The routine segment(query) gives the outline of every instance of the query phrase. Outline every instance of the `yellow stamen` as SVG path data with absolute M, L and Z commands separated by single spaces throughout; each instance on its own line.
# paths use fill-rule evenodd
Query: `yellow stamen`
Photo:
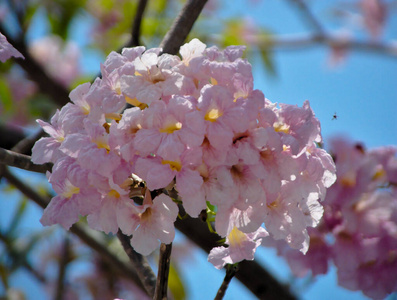
M 236 227 L 232 227 L 234 228 L 232 229 L 228 236 L 229 245 L 232 247 L 236 246 L 240 246 L 242 242 L 246 241 L 247 239 L 246 235 Z
M 80 188 L 73 186 L 75 185 L 70 184 L 67 189 L 63 194 L 62 192 L 62 196 L 69 199 L 70 198 L 75 194 L 78 194 L 80 192 Z
M 145 103 L 143 103 L 139 101 L 135 98 L 133 99 L 127 96 L 125 96 L 126 102 L 136 107 L 138 107 L 142 110 L 143 110 L 149 106 Z
M 162 133 L 166 133 L 170 134 L 177 130 L 180 130 L 182 127 L 182 123 L 178 122 L 176 122 L 171 124 L 170 124 L 163 128 L 162 128 L 158 130 Z
M 375 181 L 380 179 L 386 175 L 386 171 L 384 169 L 381 165 L 378 165 L 376 169 L 376 171 L 371 179 Z
M 116 121 L 120 121 L 122 117 L 122 115 L 118 113 L 106 113 L 105 116 L 105 118 L 114 120 Z
M 180 162 L 174 161 L 163 160 L 162 163 L 163 164 L 169 164 L 170 168 L 174 171 L 178 171 L 179 172 L 181 170 L 182 166 Z
M 289 133 L 289 127 L 290 129 L 289 125 L 285 124 L 286 123 L 275 122 L 273 125 L 274 128 L 276 132 L 283 132 L 287 134 Z
M 81 106 L 81 109 L 85 115 L 88 115 L 90 112 L 90 106 L 88 104 L 84 104 L 86 105 Z
M 64 141 L 65 139 L 65 137 L 63 136 L 58 136 L 57 138 L 56 136 L 56 141 L 60 143 Z
M 113 189 L 107 194 L 109 197 L 120 198 L 120 195 L 116 190 Z
M 218 85 L 218 83 L 216 79 L 212 77 L 210 79 L 210 83 L 213 85 Z
M 340 180 L 341 185 L 345 187 L 354 187 L 356 184 L 356 175 L 357 175 L 355 171 L 353 170 L 352 170 L 343 175 Z
M 212 122 L 215 122 L 218 118 L 222 116 L 222 112 L 219 111 L 219 109 L 214 108 L 210 110 L 209 110 L 205 116 L 205 120 Z

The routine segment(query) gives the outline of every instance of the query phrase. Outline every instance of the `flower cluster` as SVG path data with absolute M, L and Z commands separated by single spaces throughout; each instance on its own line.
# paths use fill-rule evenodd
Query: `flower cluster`
M 286 257 L 295 275 L 302 276 L 311 271 L 312 275 L 325 274 L 328 269 L 328 264 L 332 259 L 337 269 L 339 285 L 352 290 L 362 290 L 365 295 L 375 299 L 382 299 L 392 292 L 397 291 L 397 280 L 395 275 L 397 271 L 397 147 L 384 147 L 368 151 L 360 144 L 354 144 L 342 139 L 334 139 L 331 144 L 331 151 L 336 162 L 338 180 L 329 190 L 323 203 L 325 211 L 323 219 L 317 228 L 310 228 L 309 232 L 311 244 L 308 253 L 304 256 L 279 242 L 276 245 L 280 253 Z
M 282 104 L 278 106 L 266 99 L 261 91 L 254 89 L 251 66 L 242 56 L 244 46 L 231 46 L 222 51 L 215 47 L 209 47 L 195 39 L 180 48 L 180 57 L 161 53 L 160 48 L 147 50 L 143 47 L 123 49 L 122 54 L 112 52 L 101 67 L 102 78 L 79 86 L 70 95 L 71 101 L 53 116 L 50 124 L 39 120 L 39 124 L 51 136 L 40 139 L 33 148 L 32 160 L 36 163 L 54 162 L 54 167 L 48 177 L 57 195 L 45 210 L 41 221 L 45 226 L 58 223 L 67 228 L 78 221 L 80 215 L 87 216 L 88 225 L 95 229 L 115 233 L 120 228 L 126 235 L 132 235 L 131 244 L 136 251 L 146 255 L 158 247 L 159 242 L 170 243 L 174 237 L 174 222 L 178 214 L 177 200 L 170 197 L 176 191 L 186 212 L 194 218 L 210 207 L 215 207 L 215 227 L 218 234 L 226 238 L 227 247 L 214 248 L 209 258 L 216 267 L 246 259 L 252 259 L 256 248 L 266 235 L 285 240 L 291 247 L 307 252 L 309 241 L 307 227 L 315 227 L 324 213 L 320 201 L 324 198 L 326 190 L 336 179 L 334 164 L 330 155 L 315 145 L 321 141 L 320 126 L 307 101 L 300 107 Z M 144 181 L 140 202 L 135 198 L 140 179 Z

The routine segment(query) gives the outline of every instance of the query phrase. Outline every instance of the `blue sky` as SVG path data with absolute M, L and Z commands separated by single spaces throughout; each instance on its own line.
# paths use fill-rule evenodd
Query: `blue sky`
M 328 64 L 329 50 L 322 45 L 304 50 L 296 51 L 282 50 L 273 54 L 278 76 L 273 77 L 264 71 L 259 60 L 252 61 L 254 74 L 255 87 L 263 91 L 268 99 L 274 102 L 302 105 L 307 98 L 321 123 L 323 136 L 326 144 L 329 138 L 338 134 L 343 134 L 363 143 L 369 148 L 385 145 L 397 145 L 397 123 L 395 117 L 397 113 L 397 57 L 385 56 L 360 52 L 350 52 L 345 63 L 332 69 Z M 288 1 L 277 0 L 273 1 L 247 1 L 240 0 L 236 1 L 224 1 L 223 17 L 243 14 L 275 32 L 285 34 L 307 32 L 303 22 Z M 222 281 L 225 272 L 217 270 L 207 261 L 204 253 L 198 250 L 193 252 L 194 260 L 185 263 L 182 269 L 183 276 L 189 288 L 190 299 L 208 299 L 214 296 Z M 300 298 L 308 300 L 317 299 L 368 299 L 359 292 L 351 292 L 338 287 L 334 268 L 328 275 L 316 278 L 314 283 L 307 286 Z M 289 280 L 290 273 L 285 262 L 276 256 L 274 250 L 260 249 L 257 254 L 258 261 L 269 268 L 282 280 Z M 255 299 L 237 280 L 233 280 L 224 299 Z M 335 1 L 312 1 L 316 14 L 326 21 L 327 28 L 334 30 L 338 28 L 324 7 Z M 42 211 L 33 203 L 30 208 L 31 216 L 23 227 L 37 230 L 41 228 L 39 220 Z M 12 197 L 1 195 L 0 200 L 2 224 L 6 222 L 4 212 L 12 211 L 15 207 Z M 99 64 L 103 58 L 91 52 L 90 58 L 83 61 L 85 70 L 99 70 Z M 388 30 L 384 35 L 388 38 L 397 38 L 397 15 L 395 11 Z M 15 280 L 15 284 L 31 289 L 29 281 L 22 280 L 25 276 L 21 273 Z M 31 35 L 33 39 L 46 31 L 41 27 Z M 75 35 L 78 42 L 82 44 L 81 34 L 84 30 Z M 37 299 L 41 291 L 36 291 L 35 297 L 28 299 Z M 331 120 L 335 112 L 338 116 L 338 120 Z M 32 183 L 40 177 L 32 176 Z M 299 282 L 302 286 L 304 281 Z

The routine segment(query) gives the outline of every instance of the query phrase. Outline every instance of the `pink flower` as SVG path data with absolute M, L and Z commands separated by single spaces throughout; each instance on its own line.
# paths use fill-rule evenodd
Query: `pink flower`
M 183 77 L 181 74 L 172 72 L 172 67 L 176 65 L 180 60 L 170 55 L 165 54 L 158 56 L 161 49 L 157 48 L 148 50 L 139 57 L 134 60 L 135 73 L 132 75 L 124 75 L 121 79 L 121 90 L 125 95 L 131 99 L 135 99 L 139 102 L 149 105 L 153 102 L 159 100 L 163 97 L 169 97 L 174 94 L 178 94 L 182 87 L 183 83 Z
M 131 244 L 135 250 L 143 255 L 148 255 L 158 247 L 160 242 L 167 244 L 171 243 L 174 239 L 175 234 L 174 223 L 178 214 L 178 209 L 176 204 L 166 195 L 162 194 L 152 199 L 149 191 L 147 191 L 142 206 L 137 206 L 132 204 L 121 212 L 123 218 L 126 222 L 120 222 L 120 227 L 124 233 L 129 235 L 132 234 Z
M 9 43 L 6 38 L 1 32 L 0 35 L 0 61 L 4 62 L 3 63 L 11 57 L 22 58 L 24 59 L 24 56 Z
M 314 142 L 321 143 L 320 124 L 317 118 L 315 118 L 314 114 L 310 107 L 309 101 L 306 100 L 301 108 L 295 105 L 280 104 L 281 109 L 278 112 L 279 120 L 273 125 L 276 131 L 278 131 L 282 138 L 284 144 L 290 146 L 293 154 L 297 155 L 306 145 L 310 145 Z
M 386 4 L 381 0 L 360 0 L 360 8 L 361 8 L 364 20 L 364 24 L 366 28 L 369 32 L 373 38 L 377 38 L 381 33 L 384 27 L 386 21 L 387 13 L 387 8 Z
M 47 174 L 54 190 L 58 195 L 54 197 L 46 208 L 40 221 L 44 225 L 60 224 L 66 229 L 70 228 L 72 224 L 78 221 L 80 215 L 84 216 L 96 210 L 100 204 L 100 195 L 96 189 L 88 184 L 88 172 L 78 166 L 74 160 L 68 157 L 63 158 L 58 160 L 54 166 L 52 174 Z
M 39 121 L 51 137 L 40 140 L 33 149 L 33 160 L 38 163 L 50 161 L 55 162 L 55 170 L 50 180 L 57 188 L 59 195 L 52 201 L 44 219 L 49 224 L 58 222 L 67 227 L 78 220 L 78 215 L 86 215 L 89 226 L 94 229 L 116 233 L 120 227 L 126 234 L 133 234 L 131 243 L 139 253 L 148 254 L 158 247 L 159 242 L 170 243 L 174 237 L 174 222 L 178 212 L 177 207 L 166 194 L 172 190 L 177 192 L 186 212 L 195 217 L 205 208 L 214 206 L 215 226 L 219 234 L 226 237 L 229 248 L 219 247 L 211 252 L 210 259 L 218 267 L 245 259 L 253 259 L 254 252 L 267 232 L 260 226 L 264 223 L 272 238 L 286 241 L 289 246 L 307 252 L 309 238 L 307 228 L 317 226 L 323 213 L 320 202 L 325 196 L 326 189 L 335 181 L 335 168 L 331 157 L 323 150 L 316 147 L 315 143 L 321 141 L 320 126 L 307 101 L 300 107 L 289 105 L 276 105 L 265 99 L 262 92 L 253 89 L 252 66 L 241 57 L 245 47 L 233 46 L 221 51 L 214 47 L 208 48 L 198 40 L 193 40 L 180 49 L 182 59 L 168 54 L 159 55 L 160 48 L 146 50 L 142 47 L 123 49 L 121 54 L 112 52 L 101 67 L 103 79 L 96 79 L 94 83 L 81 85 L 69 94 L 72 102 L 57 112 L 49 124 Z M 375 164 L 368 162 L 363 169 L 375 171 L 376 183 L 383 182 L 390 176 L 394 178 L 396 167 L 390 164 L 393 155 L 391 150 L 387 155 L 376 155 Z M 130 198 L 131 189 L 135 191 L 134 178 L 141 177 L 145 186 L 144 204 L 139 205 Z M 80 196 L 90 189 L 95 190 L 96 200 L 82 201 Z M 159 190 L 165 193 L 152 200 L 151 192 Z M 124 109 L 127 103 L 136 107 Z
M 50 134 L 50 137 L 45 137 L 36 142 L 32 149 L 32 161 L 37 164 L 42 164 L 48 162 L 52 162 L 54 163 L 65 155 L 59 149 L 61 145 L 65 139 L 65 133 L 63 129 L 63 121 L 61 118 L 59 110 L 57 110 L 55 114 L 51 119 L 51 124 L 45 122 L 37 119 L 37 121 L 46 133 Z
M 248 234 L 244 233 L 235 227 L 233 227 L 230 231 L 226 238 L 226 243 L 229 247 L 216 247 L 211 250 L 207 260 L 212 263 L 217 269 L 221 269 L 223 267 L 227 264 L 233 264 L 241 261 L 245 259 L 248 260 L 253 260 L 256 249 L 261 243 L 264 237 L 268 236 L 266 230 L 261 227 L 256 231 Z
M 202 127 L 203 123 L 200 117 L 197 113 L 190 113 L 195 109 L 190 99 L 178 96 L 174 96 L 170 99 L 168 104 L 159 101 L 154 103 L 143 112 L 141 128 L 137 133 L 135 137 L 134 148 L 143 156 L 154 154 L 160 156 L 166 160 L 177 160 L 185 149 L 200 146 L 203 140 L 204 134 Z M 192 129 L 191 124 L 195 125 Z
M 205 121 L 206 135 L 209 141 L 213 147 L 224 150 L 231 146 L 235 132 L 243 132 L 248 129 L 249 121 L 244 113 L 243 108 L 239 106 L 234 102 L 234 98 L 228 89 L 220 86 L 213 86 L 207 85 L 202 90 L 200 98 L 198 100 L 198 107 Z M 237 123 L 236 120 L 240 120 Z

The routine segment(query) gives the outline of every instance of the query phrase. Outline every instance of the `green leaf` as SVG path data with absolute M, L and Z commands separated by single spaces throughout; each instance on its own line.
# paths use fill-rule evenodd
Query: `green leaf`
M 5 78 L 4 77 L 0 79 L 0 105 L 2 108 L 2 114 L 11 114 L 13 110 L 13 106 L 12 95 L 9 87 L 7 82 Z
M 221 40 L 222 46 L 223 47 L 225 47 L 233 45 L 241 45 L 245 43 L 243 39 L 243 37 L 241 33 L 243 28 L 243 24 L 242 20 L 236 20 L 232 19 L 234 20 L 229 20 L 225 22 L 225 25 Z
M 181 300 L 186 299 L 186 292 L 181 277 L 177 268 L 174 264 L 171 263 L 170 266 L 168 285 L 169 289 L 174 297 L 175 300 Z
M 263 62 L 265 66 L 266 71 L 268 71 L 268 73 L 274 76 L 278 75 L 277 74 L 272 55 L 272 52 L 267 49 L 261 49 L 260 52 L 261 57 Z

